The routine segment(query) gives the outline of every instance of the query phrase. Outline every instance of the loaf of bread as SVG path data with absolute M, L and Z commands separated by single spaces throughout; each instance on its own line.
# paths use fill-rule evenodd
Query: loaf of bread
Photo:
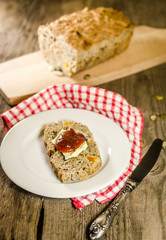
M 44 132 L 44 142 L 46 146 L 48 156 L 53 169 L 58 179 L 62 181 L 63 183 L 67 183 L 73 181 L 78 181 L 86 179 L 91 175 L 97 172 L 100 168 L 102 163 L 99 151 L 96 143 L 93 138 L 93 136 L 87 126 L 77 122 L 71 121 L 62 121 L 55 123 L 51 123 L 46 126 Z M 85 138 L 84 146 L 85 145 L 87 146 L 81 149 L 84 149 L 76 156 L 72 156 L 70 152 L 70 157 L 66 157 L 63 152 L 60 152 L 56 144 L 58 138 L 59 140 L 61 133 L 73 130 L 77 134 Z M 73 139 L 71 137 L 70 141 Z
M 70 76 L 80 71 L 91 67 L 112 57 L 127 48 L 134 29 L 134 25 L 122 12 L 109 8 L 100 7 L 95 9 L 90 9 L 86 7 L 84 9 L 61 17 L 53 22 L 43 25 L 38 28 L 38 34 L 39 46 L 45 59 L 53 69 L 58 71 L 66 76 Z

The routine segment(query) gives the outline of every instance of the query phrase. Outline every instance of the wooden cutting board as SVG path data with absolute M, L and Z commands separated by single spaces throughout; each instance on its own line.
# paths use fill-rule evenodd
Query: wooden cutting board
M 160 64 L 166 62 L 166 29 L 159 29 L 146 26 L 136 26 L 131 42 L 127 50 L 115 57 L 90 69 L 81 72 L 75 75 L 71 78 L 67 77 L 62 77 L 54 75 L 54 73 L 48 70 L 48 64 L 44 60 L 40 52 L 31 53 L 15 59 L 0 64 L 0 91 L 6 100 L 11 105 L 15 105 L 24 99 L 45 88 L 50 85 L 56 84 L 69 83 L 88 85 L 94 86 L 136 73 Z M 84 79 L 85 74 L 90 74 L 90 79 Z

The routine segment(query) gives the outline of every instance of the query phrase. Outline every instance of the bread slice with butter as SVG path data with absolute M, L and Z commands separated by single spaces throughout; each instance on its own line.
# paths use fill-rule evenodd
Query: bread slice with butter
M 133 32 L 134 24 L 125 16 L 123 12 L 118 11 L 111 8 L 100 7 L 93 9 L 86 7 L 84 9 L 71 14 L 65 15 L 54 21 L 45 25 L 40 26 L 38 29 L 38 40 L 40 49 L 45 59 L 54 70 L 67 76 L 71 76 L 80 71 L 91 67 L 110 58 L 126 49 L 130 41 Z
M 88 178 L 99 170 L 102 164 L 102 161 L 100 155 L 99 150 L 91 132 L 90 131 L 87 126 L 77 122 L 71 121 L 60 121 L 60 122 L 48 124 L 45 128 L 44 133 L 44 142 L 46 146 L 47 151 L 53 170 L 60 181 L 61 180 L 64 184 L 72 181 L 78 181 L 83 180 Z M 82 141 L 81 145 L 77 147 L 74 151 L 64 152 L 59 151 L 58 144 L 57 146 L 58 139 L 62 140 L 62 136 L 64 132 L 68 133 L 71 129 L 76 134 L 85 139 Z M 70 138 L 70 142 L 73 140 Z

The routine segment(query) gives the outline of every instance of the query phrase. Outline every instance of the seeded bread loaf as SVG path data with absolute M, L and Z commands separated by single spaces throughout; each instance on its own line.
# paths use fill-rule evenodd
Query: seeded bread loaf
M 134 25 L 122 12 L 109 8 L 100 7 L 95 9 L 90 9 L 86 7 L 82 10 L 73 13 L 68 15 L 65 15 L 54 21 L 48 24 L 40 26 L 38 30 L 38 34 L 39 46 L 45 59 L 54 70 L 57 70 L 67 76 L 70 76 L 82 70 L 93 66 L 121 52 L 127 48 L 134 29 Z
M 93 136 L 88 127 L 80 123 L 71 121 L 60 121 L 60 122 L 48 124 L 45 128 L 44 133 L 44 141 L 47 149 L 47 153 L 49 157 L 53 170 L 58 178 L 60 180 L 65 183 L 72 181 L 78 181 L 86 179 L 91 175 L 98 171 L 100 168 L 102 163 L 97 145 L 93 138 Z M 77 134 L 83 134 L 86 140 L 87 148 L 80 153 L 77 157 L 73 157 L 66 160 L 65 159 L 62 153 L 57 150 L 53 141 L 58 135 L 62 130 L 67 130 L 72 128 Z

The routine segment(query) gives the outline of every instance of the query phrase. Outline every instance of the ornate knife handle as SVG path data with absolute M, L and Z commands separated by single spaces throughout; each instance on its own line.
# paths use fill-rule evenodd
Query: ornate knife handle
M 93 239 L 98 239 L 103 236 L 111 224 L 115 216 L 118 212 L 121 206 L 122 206 L 129 194 L 130 193 L 135 189 L 138 184 L 138 183 L 133 181 L 129 178 L 122 190 L 119 193 L 112 203 L 108 206 L 106 210 L 95 219 L 90 226 L 90 239 L 95 240 Z

